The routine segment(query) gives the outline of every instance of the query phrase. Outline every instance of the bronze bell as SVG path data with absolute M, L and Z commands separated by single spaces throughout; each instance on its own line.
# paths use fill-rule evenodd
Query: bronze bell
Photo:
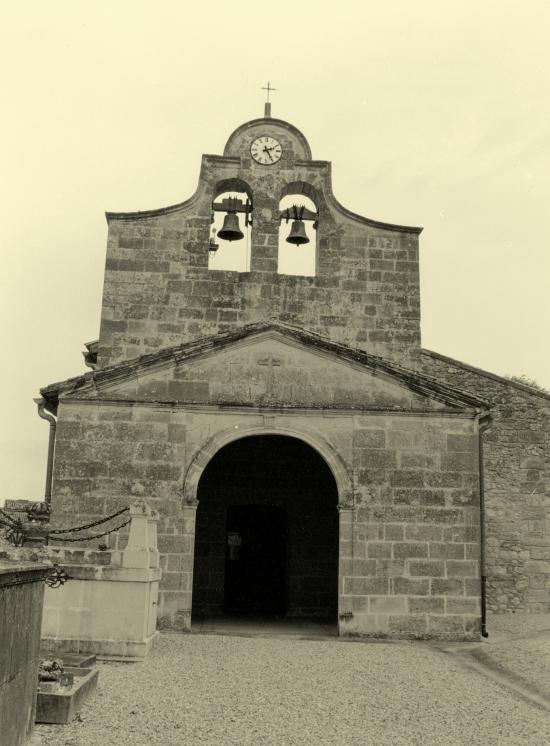
M 244 234 L 240 229 L 239 222 L 237 214 L 229 212 L 225 215 L 223 225 L 217 234 L 218 238 L 229 241 L 240 240 L 244 238 Z
M 292 244 L 298 245 L 307 244 L 310 240 L 307 235 L 305 229 L 305 223 L 301 220 L 297 219 L 292 222 L 292 225 L 290 231 L 286 241 Z

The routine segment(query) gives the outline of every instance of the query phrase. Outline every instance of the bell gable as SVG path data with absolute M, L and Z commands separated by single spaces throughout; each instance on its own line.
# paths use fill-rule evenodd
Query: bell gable
M 290 123 L 268 116 L 246 122 L 231 134 L 222 155 L 203 154 L 196 192 L 183 202 L 166 207 L 130 213 L 108 212 L 107 219 L 109 228 L 97 363 L 99 369 L 168 347 L 253 323 L 266 323 L 273 319 L 311 329 L 329 339 L 416 367 L 420 350 L 420 313 L 418 259 L 419 227 L 387 223 L 354 213 L 339 203 L 333 191 L 330 161 L 313 159 L 306 137 Z M 288 235 L 288 216 L 295 217 L 294 208 L 310 228 L 307 243 L 303 233 Z M 240 204 L 224 205 L 225 200 L 236 193 Z M 288 256 L 279 247 L 302 246 Z M 232 223 L 228 233 L 222 219 Z

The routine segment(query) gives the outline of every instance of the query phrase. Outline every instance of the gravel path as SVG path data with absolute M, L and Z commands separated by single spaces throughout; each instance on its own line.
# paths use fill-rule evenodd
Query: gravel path
M 165 634 L 147 660 L 140 664 L 100 663 L 98 691 L 81 710 L 82 721 L 63 726 L 37 726 L 38 742 L 48 746 L 156 746 L 207 744 L 218 746 L 229 744 L 262 746 L 272 745 L 413 746 L 417 744 L 474 745 L 500 744 L 540 746 L 550 743 L 550 714 L 518 698 L 482 676 L 462 668 L 459 662 L 423 643 L 359 643 L 338 641 Z
M 508 641 L 484 647 L 483 651 L 489 660 L 496 664 L 497 669 L 511 672 L 523 684 L 534 689 L 550 700 L 550 633 L 546 632 L 530 638 Z

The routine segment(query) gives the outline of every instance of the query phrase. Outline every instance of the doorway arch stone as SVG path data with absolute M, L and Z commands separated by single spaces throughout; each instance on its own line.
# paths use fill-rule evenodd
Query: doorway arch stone
M 338 510 L 352 510 L 354 506 L 354 496 L 353 483 L 346 465 L 343 459 L 329 441 L 322 437 L 317 433 L 294 427 L 270 427 L 256 425 L 227 428 L 215 434 L 197 449 L 186 472 L 183 487 L 183 506 L 194 506 L 198 505 L 197 494 L 199 481 L 205 468 L 216 453 L 222 448 L 232 442 L 248 436 L 275 435 L 287 436 L 303 441 L 317 451 L 327 464 L 332 473 L 336 483 L 338 494 Z
M 202 475 L 214 456 L 226 446 L 236 441 L 252 436 L 280 435 L 299 440 L 311 447 L 326 464 L 334 479 L 337 493 L 338 527 L 338 610 L 342 608 L 342 589 L 343 566 L 349 553 L 354 506 L 354 496 L 353 481 L 345 461 L 330 442 L 316 431 L 289 425 L 272 427 L 260 424 L 245 426 L 241 424 L 237 427 L 224 428 L 197 446 L 185 475 L 183 487 L 183 499 L 182 510 L 186 537 L 184 550 L 187 556 L 186 608 L 180 610 L 185 620 L 185 628 L 191 630 L 191 615 L 193 603 L 193 583 L 195 552 L 196 513 L 199 502 L 198 497 L 199 483 Z

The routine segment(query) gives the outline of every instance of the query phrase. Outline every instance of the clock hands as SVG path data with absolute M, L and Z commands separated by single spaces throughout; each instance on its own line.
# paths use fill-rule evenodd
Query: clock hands
M 250 152 L 255 161 L 264 165 L 271 165 L 276 163 L 281 158 L 282 152 L 280 143 L 272 137 L 263 136 L 256 139 L 251 145 Z
M 270 151 L 280 149 L 280 146 L 277 145 L 273 146 L 265 146 L 264 144 L 263 151 L 267 152 L 269 157 L 272 162 L 275 160 L 272 155 Z

